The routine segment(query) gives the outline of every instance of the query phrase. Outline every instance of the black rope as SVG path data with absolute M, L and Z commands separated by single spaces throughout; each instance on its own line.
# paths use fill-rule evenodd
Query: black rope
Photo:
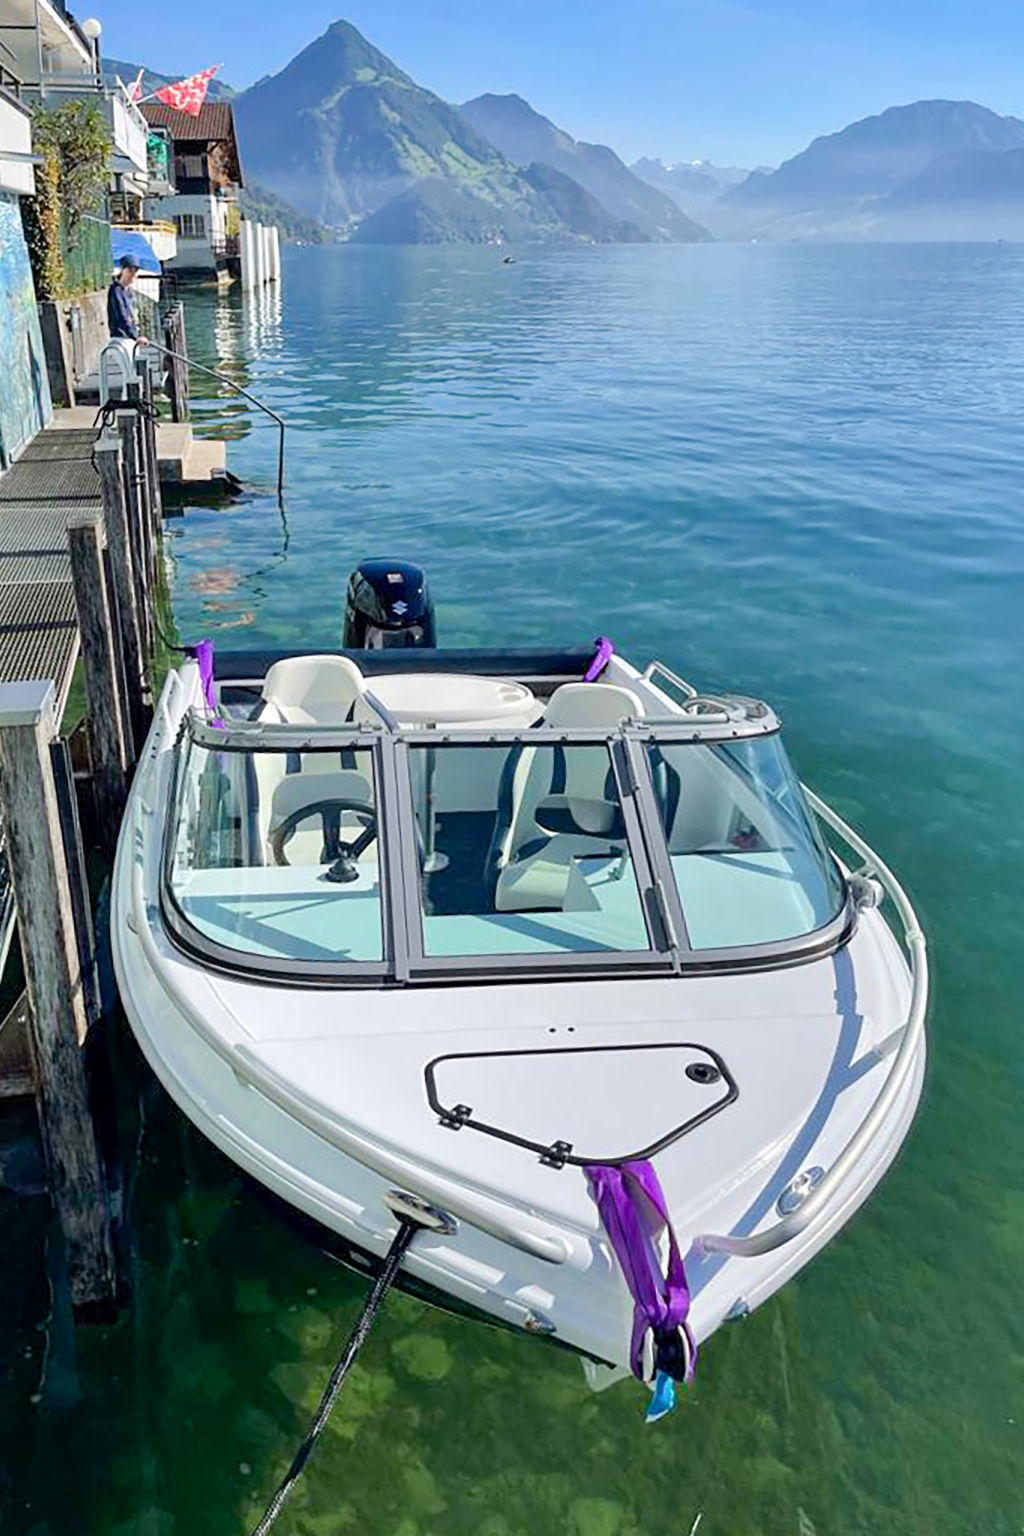
M 406 1220 L 402 1220 L 360 1316 L 341 1356 L 333 1369 L 308 1434 L 296 1452 L 288 1471 L 269 1503 L 261 1519 L 251 1532 L 251 1536 L 266 1536 L 275 1522 L 308 1460 L 325 1426 L 348 1373 L 369 1333 L 388 1290 L 396 1279 L 404 1253 L 420 1227 Z
M 117 412 L 135 411 L 143 419 L 159 420 L 159 414 L 154 404 L 142 398 L 111 398 L 101 404 L 93 423 L 94 428 L 108 429 L 114 425 Z

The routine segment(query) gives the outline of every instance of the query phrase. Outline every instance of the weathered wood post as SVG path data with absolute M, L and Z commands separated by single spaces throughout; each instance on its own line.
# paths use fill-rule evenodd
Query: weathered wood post
M 139 358 L 135 364 L 139 374 L 144 411 L 142 422 L 142 433 L 148 483 L 151 520 L 151 547 L 152 555 L 150 581 L 154 581 L 155 573 L 158 535 L 162 525 L 162 500 L 160 484 L 156 426 L 154 414 L 154 388 L 152 367 L 147 360 Z
M 103 555 L 105 540 L 99 518 L 92 513 L 75 518 L 67 528 L 88 702 L 88 728 L 90 737 L 97 816 L 104 847 L 114 849 L 126 798 L 126 772 L 129 764 L 121 692 L 121 672 L 117 665 L 115 630 L 106 581 Z
M 142 445 L 141 418 L 137 408 L 141 400 L 141 387 L 138 378 L 127 381 L 126 396 L 133 409 L 117 412 L 118 429 L 121 437 L 127 510 L 130 528 L 140 621 L 147 659 L 151 653 L 149 598 L 150 548 L 152 540 L 152 529 L 148 506 L 148 489 Z
M 89 1025 L 51 754 L 55 731 L 55 690 L 51 681 L 0 684 L 0 760 L 7 813 L 7 844 L 32 1019 L 33 1049 L 39 1081 L 40 1116 L 49 1167 L 51 1191 L 66 1245 L 72 1303 L 78 1310 L 112 1304 L 115 1294 L 115 1269 L 106 1192 L 91 1115 L 81 1047 Z
M 164 341 L 169 353 L 170 397 L 172 420 L 176 423 L 186 422 L 189 418 L 189 393 L 187 364 L 183 361 L 187 354 L 183 307 L 180 302 L 173 305 L 164 318 Z
M 120 438 L 103 433 L 95 445 L 94 458 L 100 477 L 112 576 L 113 595 L 116 607 L 116 629 L 120 636 L 130 729 L 125 733 L 128 762 L 135 762 L 147 734 L 152 712 L 152 706 L 136 596 L 136 588 L 121 462 Z

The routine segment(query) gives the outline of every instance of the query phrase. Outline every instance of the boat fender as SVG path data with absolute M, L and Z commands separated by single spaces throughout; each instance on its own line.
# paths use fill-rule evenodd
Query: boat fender
M 646 1414 L 646 1422 L 655 1422 L 675 1407 L 675 1382 L 691 1382 L 698 1352 L 687 1322 L 691 1299 L 683 1262 L 658 1176 L 650 1162 L 639 1160 L 615 1166 L 600 1164 L 587 1165 L 585 1171 L 605 1229 L 635 1305 L 629 1361 L 634 1375 L 652 1388 L 652 1399 Z M 663 1234 L 667 1238 L 668 1260 L 664 1269 L 658 1243 Z
M 615 653 L 614 643 L 608 637 L 600 636 L 595 639 L 595 653 L 584 674 L 583 681 L 589 683 L 596 681 L 605 670 L 611 658 Z

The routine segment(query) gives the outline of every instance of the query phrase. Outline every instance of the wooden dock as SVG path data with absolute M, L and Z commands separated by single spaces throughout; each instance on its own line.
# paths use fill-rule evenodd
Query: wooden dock
M 0 1099 L 31 1092 L 36 1100 L 51 1197 L 61 1226 L 72 1305 L 80 1316 L 110 1311 L 118 1289 L 109 1184 L 99 1151 L 84 1045 L 101 1012 L 83 823 L 90 846 L 109 859 L 113 854 L 129 776 L 151 719 L 162 510 L 152 375 L 142 363 L 126 399 L 99 431 L 93 410 L 62 411 L 0 479 L 0 753 L 4 850 L 17 916 L 26 992 L 0 1023 Z M 87 706 L 74 768 L 62 721 L 79 659 Z
M 63 423 L 58 411 L 56 422 L 38 435 L 18 461 L 0 478 L 0 683 L 43 677 L 54 681 L 59 717 L 63 714 L 79 649 L 79 637 L 67 536 L 69 520 L 86 512 L 102 516 L 101 488 L 91 457 L 97 430 Z

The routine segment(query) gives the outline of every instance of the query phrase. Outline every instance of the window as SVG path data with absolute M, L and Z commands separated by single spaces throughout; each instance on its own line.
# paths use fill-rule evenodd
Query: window
M 418 848 L 420 921 L 426 958 L 649 951 L 650 945 L 632 852 L 608 746 L 604 745 L 520 745 L 504 746 L 412 746 L 409 755 Z
M 825 925 L 842 911 L 844 893 L 841 878 L 823 843 L 777 735 L 719 744 L 648 744 L 646 752 L 691 947 L 696 950 L 757 945 L 804 936 Z
M 216 752 L 193 743 L 184 765 L 171 849 L 170 887 L 177 906 L 196 931 L 219 946 L 253 956 L 310 962 L 383 962 L 384 952 L 376 775 L 371 748 L 308 752 Z
M 208 174 L 207 156 L 203 155 L 186 154 L 177 156 L 175 160 L 175 171 L 177 179 L 205 179 Z
M 204 240 L 206 236 L 206 220 L 203 214 L 179 214 L 174 216 L 174 221 L 179 238 L 186 239 Z

